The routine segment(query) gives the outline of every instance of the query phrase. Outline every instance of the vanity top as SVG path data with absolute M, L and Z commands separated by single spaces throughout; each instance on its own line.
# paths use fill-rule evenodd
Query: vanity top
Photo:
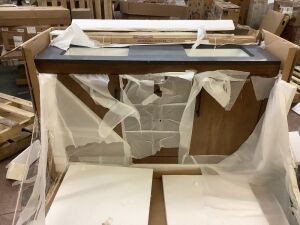
M 280 65 L 280 60 L 265 50 L 258 46 L 254 45 L 224 45 L 220 46 L 204 45 L 199 45 L 196 49 L 192 49 L 192 45 L 135 45 L 127 47 L 99 48 L 88 48 L 75 46 L 71 46 L 67 51 L 51 46 L 36 56 L 35 61 L 37 68 L 40 72 L 55 72 L 72 73 L 72 69 L 61 68 L 64 71 L 57 71 L 59 66 L 66 65 L 75 67 L 84 66 L 88 69 L 92 66 L 100 66 L 104 69 L 105 66 L 112 65 L 116 66 L 119 65 L 135 65 L 140 66 L 142 65 L 153 66 L 157 65 L 162 66 L 172 66 L 174 69 L 180 65 L 186 69 L 194 69 L 194 66 L 205 65 L 224 65 L 228 64 L 235 65 L 254 65 L 258 64 L 263 65 L 267 64 L 276 65 Z M 115 68 L 111 68 L 113 72 Z

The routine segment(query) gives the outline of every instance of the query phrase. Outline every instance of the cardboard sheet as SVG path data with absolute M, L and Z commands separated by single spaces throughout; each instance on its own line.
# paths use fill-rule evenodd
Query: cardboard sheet
M 255 196 L 250 187 L 247 183 L 233 183 L 219 176 L 209 175 L 211 176 L 197 175 L 171 175 L 169 176 L 163 176 L 163 185 L 167 219 L 167 225 L 183 225 L 187 224 L 192 225 L 218 225 L 241 225 L 241 220 L 243 221 L 242 225 L 269 225 L 260 206 Z
M 120 225 L 148 225 L 152 179 L 152 169 L 143 169 L 120 167 L 80 164 L 71 164 L 53 202 L 46 218 L 46 225 L 82 225 L 86 224 L 101 225 L 105 224 Z

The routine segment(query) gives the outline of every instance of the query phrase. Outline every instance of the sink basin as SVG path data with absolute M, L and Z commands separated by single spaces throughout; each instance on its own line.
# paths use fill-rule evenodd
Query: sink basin
M 185 51 L 188 57 L 249 57 L 250 55 L 246 53 L 246 52 L 239 48 L 231 48 L 229 49 L 185 49 Z
M 66 51 L 64 55 L 73 56 L 114 56 L 128 56 L 129 50 L 129 48 L 89 48 L 75 47 L 71 47 Z

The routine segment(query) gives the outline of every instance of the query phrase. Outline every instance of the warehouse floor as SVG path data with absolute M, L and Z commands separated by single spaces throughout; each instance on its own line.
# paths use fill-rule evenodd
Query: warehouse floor
M 6 170 L 5 166 L 9 163 L 11 159 L 7 159 L 7 160 L 1 162 L 0 165 L 0 225 L 11 225 L 17 197 L 18 190 L 18 186 L 12 186 L 13 181 L 7 180 L 6 179 L 5 180 Z M 300 125 L 300 116 L 294 112 L 290 112 L 288 116 L 289 130 L 292 131 L 298 130 L 298 129 Z

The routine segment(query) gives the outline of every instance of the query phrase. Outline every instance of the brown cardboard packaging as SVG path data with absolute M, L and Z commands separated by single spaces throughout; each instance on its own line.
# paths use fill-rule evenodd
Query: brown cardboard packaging
M 26 41 L 33 37 L 38 33 L 43 31 L 49 28 L 51 26 L 30 26 L 24 27 L 26 26 L 10 27 L 2 27 L 1 30 L 1 36 L 3 40 L 3 44 L 5 51 L 9 51 L 19 46 Z
M 295 11 L 299 10 L 300 8 L 300 3 L 299 1 L 285 0 L 275 0 L 273 9 L 276 11 L 282 12 L 285 11 L 283 12 L 288 12 L 288 11 L 292 13 Z M 292 11 L 289 10 L 292 9 Z
M 215 0 L 213 3 L 208 16 L 208 19 L 230 19 L 234 21 L 232 22 L 238 23 L 239 19 L 240 11 L 240 7 L 230 2 L 226 2 L 221 0 Z
M 134 15 L 151 16 L 175 17 L 186 18 L 188 14 L 187 6 L 183 0 L 174 2 L 169 0 L 164 3 L 157 3 L 145 2 L 133 0 L 122 0 L 124 1 L 120 1 L 120 12 L 126 14 Z
M 280 36 L 283 31 L 288 23 L 289 19 L 289 16 L 276 11 L 270 10 L 269 9 L 263 20 L 260 26 L 260 30 L 262 30 L 263 29 Z
M 68 9 L 61 7 L 39 7 L 25 6 L 23 7 L 0 7 L 0 27 L 7 26 L 24 26 L 29 25 L 27 26 L 42 25 L 69 25 L 71 21 L 70 17 L 70 13 Z

